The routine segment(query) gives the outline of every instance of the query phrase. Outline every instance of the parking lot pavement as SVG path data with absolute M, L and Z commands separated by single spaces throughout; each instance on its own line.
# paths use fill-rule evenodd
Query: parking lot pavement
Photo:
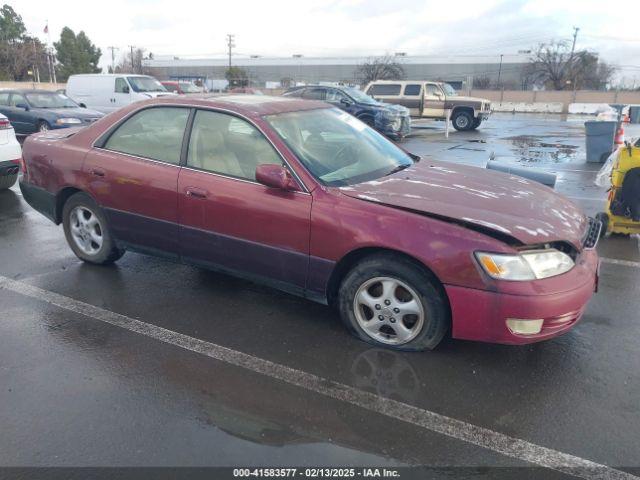
M 0 465 L 44 466 L 141 465 L 274 465 L 423 465 L 487 467 L 551 466 L 587 478 L 612 478 L 620 473 L 603 466 L 640 474 L 640 321 L 640 252 L 636 238 L 605 238 L 597 248 L 604 258 L 599 289 L 580 325 L 565 335 L 545 343 L 516 347 L 447 340 L 434 352 L 408 354 L 373 348 L 347 335 L 334 310 L 239 279 L 128 252 L 114 267 L 95 267 L 78 262 L 66 245 L 62 230 L 26 206 L 16 189 L 0 195 Z M 601 190 L 590 187 L 597 166 L 584 164 L 580 124 L 555 117 L 495 116 L 477 133 L 453 134 L 445 141 L 439 124 L 406 140 L 405 149 L 455 162 L 480 164 L 490 153 L 521 165 L 529 158 L 511 137 L 552 135 L 554 145 L 574 145 L 572 155 L 542 149 L 536 167 L 563 173 L 576 169 L 558 182 L 558 189 L 592 212 L 600 208 Z M 564 477 L 547 469 L 542 478 Z M 475 476 L 492 475 L 480 469 Z

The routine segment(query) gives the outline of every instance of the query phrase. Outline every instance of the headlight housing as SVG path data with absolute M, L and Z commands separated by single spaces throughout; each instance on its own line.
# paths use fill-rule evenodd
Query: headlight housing
M 82 122 L 80 119 L 76 118 L 60 118 L 56 120 L 56 124 L 61 125 L 72 125 L 81 124 Z
M 562 274 L 572 269 L 575 264 L 570 256 L 554 248 L 544 250 L 526 251 L 515 255 L 480 252 L 475 253 L 476 258 L 483 269 L 490 277 L 501 280 L 518 281 L 524 281 L 548 278 Z

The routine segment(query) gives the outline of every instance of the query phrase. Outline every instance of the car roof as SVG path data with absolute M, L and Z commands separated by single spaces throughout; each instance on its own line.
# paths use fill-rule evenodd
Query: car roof
M 2 89 L 1 88 L 0 93 L 17 93 L 21 94 L 36 93 L 45 93 L 58 94 L 58 92 L 52 90 L 40 89 Z
M 218 108 L 247 116 L 259 116 L 290 112 L 327 108 L 333 108 L 329 104 L 320 101 L 306 100 L 290 97 L 245 94 L 225 95 L 217 95 L 203 94 L 186 97 L 182 96 L 161 96 L 146 102 L 148 104 L 170 104 Z

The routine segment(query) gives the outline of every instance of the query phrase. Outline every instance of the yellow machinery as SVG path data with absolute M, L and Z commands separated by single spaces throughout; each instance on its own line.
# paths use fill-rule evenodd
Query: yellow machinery
M 602 222 L 602 234 L 609 233 L 628 235 L 640 232 L 640 140 L 633 145 L 628 144 L 621 148 L 617 158 L 614 162 L 611 173 L 611 188 L 609 192 L 606 212 L 597 213 L 597 219 Z

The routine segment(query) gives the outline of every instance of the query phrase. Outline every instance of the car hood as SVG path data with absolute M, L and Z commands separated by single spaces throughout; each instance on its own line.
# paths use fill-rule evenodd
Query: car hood
M 569 200 L 543 185 L 520 177 L 475 167 L 423 160 L 400 172 L 372 181 L 350 186 L 340 187 L 342 193 L 351 197 L 457 221 L 469 225 L 475 225 L 483 231 L 488 229 L 514 238 L 526 246 L 555 241 L 568 241 L 578 249 L 582 250 L 582 239 L 587 227 L 587 219 L 582 211 Z
M 53 109 L 55 108 L 41 109 L 44 111 L 54 115 L 60 118 L 77 118 L 81 119 L 102 117 L 105 115 L 98 111 L 79 107 L 77 108 L 61 108 Z

